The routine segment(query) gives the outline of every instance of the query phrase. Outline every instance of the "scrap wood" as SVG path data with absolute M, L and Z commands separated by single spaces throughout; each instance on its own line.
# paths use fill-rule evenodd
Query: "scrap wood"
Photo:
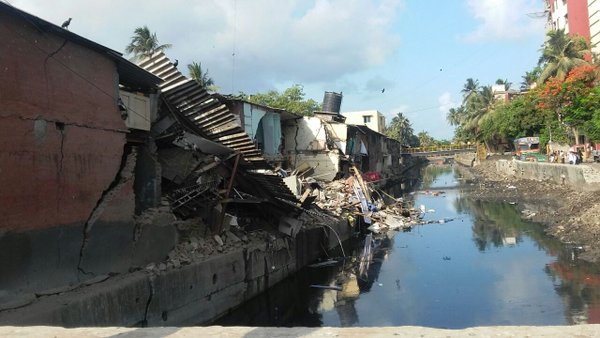
M 358 169 L 353 163 L 352 167 L 354 172 L 354 175 L 357 179 L 361 187 L 368 202 L 372 202 L 370 194 L 368 187 L 365 183 L 362 177 L 362 173 Z

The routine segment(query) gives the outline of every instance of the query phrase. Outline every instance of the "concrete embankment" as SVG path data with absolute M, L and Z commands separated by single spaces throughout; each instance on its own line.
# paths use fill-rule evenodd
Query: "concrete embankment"
M 600 189 L 600 171 L 595 169 L 593 164 L 588 164 L 574 165 L 553 163 L 535 162 L 529 162 L 513 160 L 497 160 L 496 167 L 498 173 L 511 177 L 533 180 L 553 182 L 559 184 L 566 184 L 579 189 L 592 191 Z
M 55 295 L 39 297 L 30 305 L 0 313 L 0 325 L 53 325 L 70 327 L 81 326 L 146 326 L 191 325 L 209 322 L 267 289 L 321 256 L 324 248 L 331 249 L 339 245 L 338 234 L 342 242 L 353 234 L 353 229 L 344 218 L 331 224 L 337 235 L 327 227 L 314 227 L 302 230 L 295 238 L 277 238 L 272 241 L 252 246 L 241 246 L 198 262 L 159 272 L 138 271 L 112 277 L 102 282 Z
M 353 337 L 361 338 L 366 337 L 574 337 L 583 338 L 600 336 L 600 325 L 587 324 L 574 326 L 515 326 L 477 327 L 454 330 L 410 326 L 390 327 L 379 327 L 333 328 L 329 327 L 317 328 L 296 327 L 292 328 L 246 327 L 222 327 L 218 326 L 198 327 L 122 328 L 109 327 L 105 328 L 84 328 L 68 329 L 53 327 L 0 327 L 0 335 L 4 337 L 31 337 L 48 336 L 69 338 L 74 337 L 106 337 L 110 336 L 129 337 L 252 337 L 260 338 L 265 337 Z

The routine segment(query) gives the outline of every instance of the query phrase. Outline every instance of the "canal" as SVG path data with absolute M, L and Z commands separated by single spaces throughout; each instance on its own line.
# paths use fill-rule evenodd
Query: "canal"
M 412 325 L 442 328 L 459 328 L 495 325 L 557 325 L 587 323 L 600 323 L 600 267 L 577 259 L 577 247 L 567 246 L 545 235 L 542 226 L 523 220 L 517 205 L 511 202 L 495 203 L 469 199 L 463 192 L 470 187 L 453 166 L 429 166 L 423 169 L 420 183 L 415 191 L 402 197 L 416 208 L 425 209 L 422 219 L 433 223 L 415 226 L 408 232 L 392 232 L 373 236 L 373 254 L 363 272 L 359 268 L 365 238 L 358 238 L 345 250 L 354 254 L 334 266 L 306 268 L 214 323 L 218 325 L 335 327 Z M 338 289 L 315 288 L 310 285 L 333 287 Z

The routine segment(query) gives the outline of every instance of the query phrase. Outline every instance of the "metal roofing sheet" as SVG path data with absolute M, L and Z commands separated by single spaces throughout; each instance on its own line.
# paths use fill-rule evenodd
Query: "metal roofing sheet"
M 247 171 L 241 175 L 247 178 L 246 183 L 249 192 L 254 192 L 263 197 L 277 197 L 292 201 L 298 200 L 293 194 L 278 175 L 258 173 L 248 171 L 255 169 L 273 169 L 262 156 L 260 151 L 244 130 L 237 116 L 231 113 L 225 104 L 215 95 L 211 95 L 196 82 L 185 77 L 161 51 L 140 63 L 141 67 L 151 72 L 163 80 L 160 86 L 163 96 L 170 106 L 174 108 L 178 115 L 191 123 L 199 132 L 203 136 L 213 141 L 240 152 L 247 162 L 239 164 Z

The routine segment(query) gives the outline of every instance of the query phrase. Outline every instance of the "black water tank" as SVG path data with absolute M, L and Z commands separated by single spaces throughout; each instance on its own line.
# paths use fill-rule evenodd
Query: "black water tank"
M 339 114 L 340 112 L 341 103 L 342 99 L 342 95 L 341 93 L 329 92 L 326 91 L 324 95 L 323 104 L 323 108 L 321 109 L 325 112 L 331 112 Z

